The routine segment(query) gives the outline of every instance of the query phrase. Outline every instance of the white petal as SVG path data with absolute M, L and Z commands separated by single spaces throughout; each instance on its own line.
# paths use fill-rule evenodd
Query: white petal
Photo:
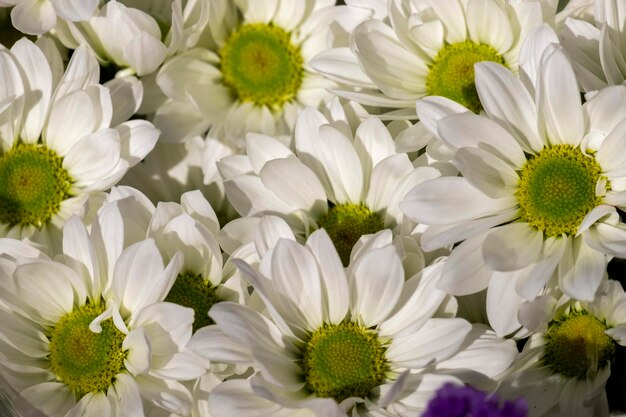
M 501 159 L 489 152 L 478 148 L 468 148 L 460 148 L 455 155 L 455 161 L 459 170 L 469 182 L 488 196 L 492 198 L 501 198 L 513 195 L 516 191 L 519 178 L 513 167 Z
M 469 35 L 471 40 L 479 44 L 487 45 L 497 50 L 501 54 L 509 50 L 513 42 L 513 36 L 511 24 L 507 15 L 493 0 L 469 0 L 466 7 L 466 16 Z
M 287 147 L 275 138 L 265 135 L 254 133 L 248 133 L 246 136 L 246 148 L 247 154 L 250 160 L 250 163 L 253 168 L 255 173 L 258 174 L 266 163 L 274 159 L 287 158 L 294 155 Z
M 44 134 L 44 140 L 49 147 L 53 149 L 61 156 L 65 156 L 71 147 L 78 141 L 96 130 L 96 123 L 99 111 L 89 94 L 83 90 L 79 90 L 67 95 L 55 102 L 51 110 L 49 118 Z
M 515 77 L 511 71 L 494 62 L 482 62 L 475 65 L 475 84 L 482 104 L 489 116 L 503 126 L 527 151 L 531 150 L 536 153 L 540 151 L 544 145 L 537 132 L 537 111 L 533 99 L 519 78 Z
M 94 13 L 98 5 L 98 0 L 51 0 L 57 14 L 64 19 L 72 22 L 79 21 L 87 21 Z
M 454 114 L 446 117 L 440 120 L 437 125 L 437 131 L 444 142 L 454 149 L 458 149 L 464 147 L 478 147 L 490 152 L 517 168 L 521 168 L 526 162 L 526 158 L 521 147 L 511 134 L 501 126 L 495 122 L 485 117 L 466 112 L 467 113 Z
M 167 52 L 165 45 L 157 38 L 146 32 L 142 32 L 133 38 L 127 45 L 123 56 L 124 60 L 128 62 L 130 66 L 136 70 L 138 76 L 143 76 L 154 72 L 164 60 Z
M 304 316 L 310 329 L 315 329 L 321 325 L 323 320 L 322 307 L 323 302 L 322 298 L 320 278 L 316 262 L 311 253 L 294 241 L 281 238 L 273 251 L 271 264 L 276 291 L 281 295 L 286 296 Z
M 325 191 L 314 173 L 297 159 L 291 158 L 276 159 L 266 163 L 261 170 L 260 177 L 265 186 L 272 191 L 287 204 L 289 205 L 292 211 L 303 211 L 310 214 L 312 218 L 317 218 L 324 214 L 327 210 L 328 205 Z
M 482 252 L 485 262 L 488 268 L 498 271 L 512 271 L 517 270 L 537 261 L 543 244 L 543 233 L 532 228 L 526 222 L 516 222 L 498 227 L 493 230 L 487 235 L 482 248 Z
M 74 309 L 76 296 L 76 304 L 82 304 L 86 298 L 86 290 L 81 278 L 71 269 L 61 263 L 38 261 L 16 267 L 15 273 L 16 283 L 18 290 L 18 295 L 40 313 L 43 319 L 55 323 Z M 78 295 L 75 296 L 75 289 Z
M 350 281 L 351 301 L 353 316 L 359 318 L 366 327 L 374 326 L 384 320 L 393 309 L 401 294 L 404 280 L 404 274 L 401 262 L 394 246 L 386 246 L 386 247 L 369 251 L 360 257 L 353 270 L 354 277 Z
M 73 53 L 67 68 L 54 93 L 52 103 L 56 101 L 78 89 L 84 89 L 90 85 L 98 84 L 100 73 L 100 67 L 90 48 L 86 45 L 80 45 Z M 82 114 L 80 111 L 76 114 Z
M 405 283 L 402 296 L 399 303 L 400 308 L 394 311 L 392 315 L 379 325 L 379 335 L 393 337 L 398 334 L 402 335 L 409 329 L 420 328 L 426 321 L 432 317 L 440 306 L 446 296 L 445 292 L 438 290 L 435 286 L 439 281 L 443 267 L 444 262 L 440 262 L 433 265 L 426 267 L 422 272 Z
M 128 352 L 127 356 L 124 361 L 124 365 L 129 372 L 134 376 L 148 372 L 150 368 L 152 356 L 150 341 L 147 336 L 144 329 L 140 328 L 131 331 L 125 338 L 123 342 L 123 349 Z
M 54 9 L 49 1 L 30 0 L 26 0 L 17 3 L 11 12 L 11 18 L 13 25 L 20 31 L 32 35 L 41 35 L 51 30 L 54 26 L 56 22 L 56 14 Z
M 497 214 L 515 206 L 518 202 L 514 196 L 504 198 L 494 199 L 488 197 L 469 183 L 466 179 L 458 177 L 444 177 L 432 179 L 419 184 L 406 194 L 405 198 L 399 206 L 406 216 L 418 222 L 428 224 L 450 224 Z
M 68 386 L 63 383 L 54 381 L 56 382 L 47 382 L 30 386 L 22 391 L 20 394 L 47 415 L 65 415 L 68 411 L 74 407 L 76 403 L 75 394 L 70 390 Z
M 126 121 L 137 112 L 142 101 L 144 89 L 142 83 L 135 77 L 130 77 L 115 78 L 104 84 L 110 90 L 111 100 L 113 104 L 113 114 L 111 122 L 111 126 L 115 126 Z
M 118 133 L 112 129 L 104 129 L 91 134 L 89 134 L 74 144 L 68 151 L 66 156 L 63 161 L 63 166 L 76 181 L 75 186 L 83 188 L 92 189 L 94 183 L 99 184 L 104 179 L 112 177 L 110 181 L 105 182 L 109 187 L 119 180 L 125 172 L 116 172 L 120 159 L 120 145 Z M 109 188 L 105 185 L 99 189 L 106 189 Z
M 387 357 L 395 364 L 413 369 L 422 368 L 430 364 L 434 364 L 449 358 L 456 353 L 473 327 L 465 319 L 434 319 L 428 320 L 422 328 L 412 335 L 394 339 L 386 352 Z
M 448 359 L 437 364 L 437 370 L 450 370 L 453 372 L 460 369 L 470 369 L 492 378 L 507 370 L 518 354 L 515 342 L 511 339 L 507 340 L 500 338 L 485 325 L 474 324 L 471 331 L 466 339 L 464 344 L 456 355 Z
M 502 273 L 502 272 L 494 273 L 490 282 L 487 292 L 487 297 L 486 306 L 489 323 L 499 337 L 504 337 L 510 334 L 516 330 L 521 326 L 517 318 L 519 309 L 523 299 L 516 294 L 515 287 L 519 271 Z
M 143 120 L 131 120 L 121 124 L 114 129 L 118 132 L 121 146 L 121 157 L 128 162 L 130 167 L 134 166 L 144 159 L 154 148 L 160 133 L 151 123 Z
M 455 248 L 447 260 L 443 270 L 441 279 L 436 287 L 454 295 L 465 295 L 472 294 L 485 289 L 488 285 L 493 273 L 485 267 L 482 255 L 482 246 L 486 236 L 486 232 L 468 239 Z
M 224 332 L 245 346 L 250 346 L 257 367 L 267 380 L 290 391 L 299 389 L 304 384 L 299 379 L 300 368 L 295 364 L 294 355 L 285 348 L 283 338 L 276 326 L 258 313 L 247 307 L 228 302 L 223 302 L 215 305 L 211 308 L 210 315 Z
M 559 284 L 563 292 L 573 298 L 580 300 L 593 300 L 606 268 L 607 262 L 606 256 L 602 253 L 590 247 L 580 238 L 569 238 L 570 242 L 567 246 L 558 270 L 559 274 Z
M 14 44 L 11 51 L 17 58 L 27 78 L 29 91 L 26 95 L 25 108 L 26 115 L 21 135 L 22 140 L 28 143 L 36 143 L 40 136 L 47 113 L 52 91 L 52 73 L 47 60 L 41 49 L 25 38 L 23 38 Z
M 311 251 L 317 262 L 326 296 L 323 298 L 325 310 L 325 317 L 327 317 L 330 323 L 340 323 L 345 317 L 349 307 L 349 293 L 347 280 L 342 263 L 336 250 L 325 229 L 320 229 L 311 234 L 308 239 L 306 245 Z
M 543 137 L 553 144 L 570 144 L 575 146 L 579 145 L 585 132 L 585 122 L 576 76 L 563 50 L 555 45 L 551 45 L 542 56 L 541 69 L 539 75 L 537 93 L 537 102 L 539 130 Z
M 624 119 L 612 130 L 601 144 L 595 157 L 609 177 L 616 176 L 622 176 L 626 170 L 626 146 L 623 138 L 626 137 L 626 119 Z M 612 171 L 617 171 L 614 173 L 610 172 Z

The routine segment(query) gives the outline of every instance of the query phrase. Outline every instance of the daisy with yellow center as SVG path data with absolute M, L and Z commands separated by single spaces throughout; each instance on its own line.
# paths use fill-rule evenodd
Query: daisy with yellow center
M 101 193 L 119 181 L 129 167 L 139 162 L 156 143 L 158 132 L 150 122 L 136 120 L 124 122 L 131 115 L 125 110 L 112 110 L 119 100 L 129 99 L 123 92 L 113 96 L 109 89 L 98 84 L 99 68 L 94 56 L 84 47 L 77 48 L 62 79 L 54 80 L 50 62 L 61 65 L 61 58 L 49 41 L 40 41 L 42 48 L 23 37 L 9 50 L 0 51 L 0 66 L 8 81 L 0 94 L 6 120 L 0 134 L 0 237 L 28 238 L 48 246 L 51 251 L 58 250 L 61 227 L 72 214 L 86 215 L 88 205 L 95 209 L 96 200 L 101 201 Z
M 483 108 L 476 91 L 474 80 L 474 63 L 488 61 L 500 63 L 517 73 L 521 43 L 532 28 L 550 20 L 556 11 L 537 2 L 478 0 L 461 1 L 415 0 L 411 1 L 389 0 L 387 14 L 389 23 L 379 19 L 370 19 L 356 27 L 352 35 L 352 48 L 336 48 L 318 55 L 312 62 L 313 66 L 329 78 L 342 83 L 336 93 L 361 103 L 400 111 L 393 115 L 415 118 L 414 100 L 427 96 L 443 96 L 477 113 Z
M 425 391 L 401 390 L 401 386 L 418 386 L 430 391 L 457 378 L 447 375 L 432 375 L 427 372 L 437 366 L 451 374 L 460 367 L 491 373 L 479 369 L 488 354 L 496 369 L 504 370 L 513 359 L 516 351 L 513 343 L 492 338 L 481 328 L 474 328 L 462 318 L 433 318 L 434 314 L 447 296 L 434 288 L 443 264 L 432 265 L 405 281 L 403 267 L 388 230 L 376 234 L 377 243 L 361 251 L 347 270 L 342 267 L 340 257 L 324 229 L 313 232 L 304 247 L 290 239 L 281 239 L 262 257 L 257 272 L 245 262 L 237 260 L 237 265 L 263 301 L 268 314 L 262 314 L 249 307 L 232 303 L 219 303 L 209 310 L 217 329 L 228 336 L 220 346 L 215 345 L 204 354 L 218 360 L 236 361 L 244 350 L 249 352 L 251 363 L 260 372 L 250 379 L 228 381 L 213 389 L 209 398 L 209 409 L 212 415 L 236 415 L 251 407 L 263 414 L 273 411 L 306 413 L 306 408 L 319 416 L 376 415 L 402 409 L 406 414 L 417 415 L 426 405 Z M 490 347 L 486 350 L 475 350 L 471 345 L 478 340 Z M 446 360 L 453 357 L 451 364 L 446 366 Z
M 225 190 L 231 204 L 243 216 L 259 216 L 270 214 L 284 218 L 301 241 L 316 229 L 324 228 L 332 240 L 344 266 L 349 264 L 353 249 L 362 236 L 374 234 L 384 229 L 392 229 L 397 237 L 406 229 L 412 230 L 414 226 L 403 228 L 405 219 L 399 209 L 399 202 L 414 185 L 440 175 L 436 169 L 428 167 L 415 168 L 406 154 L 397 152 L 391 134 L 385 125 L 373 117 L 360 123 L 353 134 L 346 119 L 338 116 L 339 111 L 335 112 L 336 119 L 327 118 L 313 108 L 305 108 L 297 119 L 295 129 L 295 153 L 272 136 L 247 135 L 247 156 L 230 156 L 223 159 L 217 164 L 225 180 Z
M 591 302 L 578 301 L 556 294 L 541 296 L 531 302 L 524 303 L 519 312 L 523 326 L 534 333 L 511 369 L 502 377 L 501 392 L 508 396 L 523 395 L 534 415 L 545 415 L 555 411 L 565 415 L 578 415 L 583 416 L 602 415 L 606 413 L 606 394 L 604 387 L 611 372 L 611 364 L 614 360 L 617 345 L 626 345 L 626 309 L 626 296 L 618 281 L 607 281 L 601 285 L 596 299 Z
M 236 149 L 243 149 L 245 133 L 253 132 L 279 136 L 285 141 L 290 140 L 297 113 L 305 106 L 319 107 L 333 97 L 325 89 L 335 85 L 310 69 L 309 62 L 314 55 L 330 47 L 346 43 L 348 31 L 370 14 L 366 11 L 352 13 L 344 6 L 334 6 L 334 1 L 321 1 L 307 0 L 297 3 L 287 0 L 261 0 L 253 2 L 239 1 L 224 2 L 219 6 L 209 7 L 207 20 L 201 23 L 204 33 L 193 46 L 182 50 L 162 67 L 155 79 L 168 99 L 156 112 L 155 123 L 164 133 L 164 140 L 178 141 L 194 135 L 188 132 L 202 133 L 210 127 L 211 136 L 227 142 Z
M 530 74 L 538 97 L 534 100 L 521 81 L 507 69 L 496 63 L 477 63 L 477 90 L 485 109 L 485 117 L 466 111 L 428 122 L 435 126 L 442 140 L 455 151 L 454 162 L 464 176 L 435 179 L 419 185 L 409 193 L 401 206 L 407 216 L 430 226 L 423 236 L 422 243 L 426 250 L 462 241 L 453 251 L 439 286 L 457 295 L 470 294 L 487 288 L 487 310 L 490 322 L 500 335 L 507 334 L 519 328 L 516 306 L 539 295 L 546 285 L 558 287 L 567 295 L 580 300 L 593 300 L 610 258 L 626 256 L 626 226 L 620 221 L 616 208 L 623 208 L 625 201 L 624 176 L 626 172 L 626 159 L 621 157 L 626 121 L 623 112 L 611 119 L 603 115 L 626 104 L 626 87 L 608 87 L 583 105 L 580 100 L 576 78 L 569 62 L 558 45 L 549 44 L 538 61 L 539 67 Z M 420 104 L 424 115 L 436 113 L 436 103 L 427 100 Z
M 192 333 L 193 310 L 163 301 L 182 265 L 180 253 L 165 265 L 153 240 L 143 240 L 124 248 L 119 240 L 103 237 L 112 236 L 123 238 L 124 232 L 114 207 L 108 205 L 97 215 L 90 232 L 75 215 L 66 224 L 63 230 L 63 253 L 54 260 L 27 243 L 11 239 L 0 239 L 0 253 L 4 261 L 1 266 L 5 279 L 0 297 L 0 314 L 3 324 L 0 334 L 0 367 L 13 387 L 36 408 L 47 415 L 78 415 L 97 414 L 105 417 L 123 414 L 139 416 L 158 410 L 162 412 L 188 414 L 191 408 L 191 393 L 179 382 L 196 378 L 204 373 L 205 367 L 191 360 L 185 349 Z M 185 367 L 178 367 L 183 360 Z

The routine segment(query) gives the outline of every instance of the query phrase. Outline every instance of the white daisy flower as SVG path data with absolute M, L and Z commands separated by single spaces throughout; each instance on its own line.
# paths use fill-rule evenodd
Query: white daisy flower
M 377 19 L 368 20 L 356 27 L 352 35 L 350 47 L 334 48 L 317 56 L 312 62 L 313 67 L 330 78 L 350 88 L 334 91 L 340 95 L 364 104 L 390 109 L 400 109 L 393 117 L 415 117 L 414 106 L 415 100 L 428 95 L 443 96 L 455 101 L 477 113 L 482 107 L 474 85 L 474 63 L 484 61 L 491 61 L 505 65 L 514 72 L 518 72 L 518 62 L 521 43 L 532 28 L 554 18 L 556 2 L 505 0 L 388 0 L 389 24 Z
M 330 121 L 315 109 L 307 108 L 298 117 L 295 128 L 295 154 L 276 139 L 255 133 L 247 136 L 247 156 L 239 155 L 224 158 L 217 164 L 225 180 L 226 195 L 233 206 L 243 217 L 271 214 L 283 217 L 301 240 L 316 228 L 324 228 L 331 237 L 344 265 L 348 265 L 353 247 L 363 235 L 375 233 L 385 228 L 396 229 L 396 234 L 401 233 L 404 219 L 398 204 L 414 185 L 440 175 L 438 170 L 428 167 L 415 168 L 405 153 L 397 153 L 390 133 L 380 121 L 374 118 L 367 119 L 358 126 L 354 135 L 343 117 Z
M 248 408 L 286 415 L 307 414 L 306 408 L 318 416 L 344 416 L 348 413 L 369 416 L 393 414 L 414 415 L 423 408 L 434 391 L 444 383 L 459 379 L 446 375 L 464 369 L 478 371 L 488 358 L 495 368 L 483 371 L 484 378 L 507 368 L 517 352 L 513 342 L 492 338 L 484 328 L 474 328 L 465 320 L 453 318 L 433 318 L 448 295 L 434 288 L 443 264 L 435 264 L 405 281 L 403 268 L 389 231 L 380 232 L 368 248 L 363 248 L 346 272 L 329 237 L 323 229 L 311 235 L 305 247 L 289 239 L 282 239 L 262 257 L 258 274 L 243 261 L 235 261 L 263 300 L 268 316 L 240 304 L 220 303 L 209 311 L 218 328 L 232 340 L 206 353 L 218 358 L 239 357 L 242 348 L 250 351 L 255 369 L 259 372 L 249 380 L 228 381 L 214 388 L 209 397 L 209 409 L 213 415 L 238 415 Z
M 608 404 L 604 388 L 609 376 L 616 346 L 626 344 L 626 296 L 618 281 L 607 281 L 602 285 L 595 300 L 588 302 L 577 301 L 556 295 L 544 295 L 522 306 L 520 317 L 523 325 L 536 332 L 527 343 L 519 357 L 506 374 L 498 391 L 510 397 L 523 395 L 529 406 L 529 416 L 553 415 L 575 417 L 609 416 Z
M 127 105 L 114 106 L 117 102 L 132 101 L 128 94 L 132 89 L 119 88 L 119 83 L 112 84 L 111 89 L 98 85 L 99 67 L 89 50 L 83 47 L 76 50 L 64 74 L 61 59 L 57 50 L 49 45 L 50 41 L 40 40 L 43 49 L 23 38 L 9 50 L 0 50 L 0 64 L 5 81 L 0 88 L 1 125 L 0 132 L 0 235 L 19 239 L 27 237 L 53 247 L 63 224 L 73 213 L 84 217 L 94 213 L 103 197 L 103 192 L 120 180 L 130 166 L 137 164 L 155 145 L 159 133 L 150 122 L 138 120 L 124 122 L 129 115 L 126 111 Z
M 153 240 L 145 240 L 123 248 L 123 232 L 115 218 L 105 213 L 93 224 L 90 234 L 77 217 L 72 217 L 64 229 L 63 254 L 53 261 L 31 246 L 12 239 L 0 239 L 1 269 L 3 274 L 0 315 L 3 325 L 0 331 L 0 369 L 8 381 L 37 408 L 48 415 L 82 416 L 86 415 L 113 416 L 125 415 L 142 416 L 147 409 L 155 408 L 184 415 L 191 411 L 191 393 L 178 381 L 193 379 L 204 373 L 204 368 L 188 360 L 185 350 L 192 333 L 193 310 L 162 301 L 181 267 L 181 256 L 177 255 L 165 266 Z
M 622 0 L 597 0 L 594 5 L 593 14 L 595 25 L 586 21 L 573 19 L 567 19 L 561 34 L 561 41 L 572 61 L 582 89 L 587 92 L 601 89 L 608 85 L 618 85 L 626 82 L 626 9 Z
M 24 33 L 32 35 L 41 35 L 46 33 L 55 27 L 58 18 L 73 22 L 88 20 L 97 8 L 99 0 L 0 0 L 0 7 L 14 7 L 11 11 L 11 19 L 14 26 L 19 30 Z
M 245 133 L 255 132 L 287 138 L 291 136 L 297 113 L 305 106 L 319 107 L 333 96 L 325 90 L 333 84 L 314 72 L 308 64 L 314 55 L 330 47 L 347 43 L 347 37 L 354 26 L 371 14 L 364 9 L 359 13 L 352 12 L 345 6 L 333 7 L 335 0 L 260 0 L 252 2 L 242 0 L 228 1 L 210 2 L 204 38 L 197 39 L 195 47 L 168 60 L 155 79 L 169 100 L 156 111 L 154 123 L 164 131 L 176 134 L 164 136 L 166 140 L 181 140 L 190 132 L 199 135 L 211 127 L 211 136 L 227 141 L 237 147 L 242 147 Z
M 585 104 L 581 104 L 576 77 L 563 51 L 558 45 L 549 44 L 541 57 L 535 80 L 536 99 L 509 70 L 495 63 L 479 63 L 476 67 L 477 89 L 485 108 L 485 117 L 467 112 L 451 115 L 435 121 L 439 103 L 422 101 L 421 117 L 434 125 L 443 141 L 455 151 L 454 162 L 464 176 L 439 178 L 417 185 L 400 205 L 407 216 L 430 227 L 421 237 L 425 251 L 463 241 L 452 253 L 439 286 L 455 295 L 471 294 L 487 288 L 487 311 L 490 322 L 499 334 L 506 334 L 518 328 L 517 308 L 523 299 L 530 300 L 538 295 L 554 274 L 563 293 L 581 300 L 592 300 L 612 256 L 626 257 L 626 226 L 620 220 L 615 207 L 624 207 L 626 162 L 622 155 L 623 139 L 626 126 L 626 86 L 607 87 Z

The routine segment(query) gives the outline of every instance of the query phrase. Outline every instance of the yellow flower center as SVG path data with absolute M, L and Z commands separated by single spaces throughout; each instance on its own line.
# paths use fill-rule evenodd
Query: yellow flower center
M 54 327 L 49 338 L 51 371 L 56 375 L 57 380 L 67 385 L 70 390 L 79 398 L 90 392 L 105 391 L 113 384 L 116 375 L 125 371 L 124 361 L 127 353 L 121 348 L 125 335 L 114 326 L 112 319 L 104 320 L 101 324 L 102 329 L 101 333 L 94 333 L 89 328 L 89 324 L 105 310 L 104 301 L 99 305 L 87 304 L 67 314 Z
M 543 358 L 544 363 L 554 371 L 568 378 L 586 379 L 595 376 L 600 369 L 608 365 L 614 354 L 615 348 L 615 342 L 611 337 L 604 333 L 607 329 L 606 325 L 593 316 L 584 311 L 572 313 L 558 320 L 550 323 L 546 338 L 545 352 Z
M 300 89 L 303 78 L 303 61 L 299 46 L 294 46 L 291 42 L 290 33 L 272 24 L 257 24 L 244 24 L 231 34 L 220 52 L 221 60 L 221 68 L 224 84 L 230 87 L 238 100 L 245 102 L 251 102 L 257 105 L 281 108 L 285 103 L 294 99 Z
M 334 245 L 345 267 L 349 264 L 351 252 L 354 245 L 360 237 L 366 234 L 372 234 L 384 229 L 384 222 L 380 215 L 369 210 L 365 205 L 345 204 L 341 204 L 332 206 L 324 217 L 318 220 L 318 225 L 326 230 Z
M 194 312 L 193 332 L 202 327 L 214 324 L 213 320 L 208 316 L 208 312 L 213 305 L 222 301 L 216 293 L 216 288 L 212 286 L 210 282 L 206 281 L 200 276 L 185 274 L 181 274 L 177 278 L 164 301 L 175 303 L 182 306 L 192 308 Z
M 19 144 L 0 157 L 0 223 L 12 225 L 33 225 L 39 227 L 45 224 L 59 211 L 61 203 L 70 196 L 69 192 L 72 181 L 68 173 L 63 167 L 63 160 L 53 151 L 41 145 Z
M 556 145 L 544 149 L 536 156 L 528 161 L 520 173 L 520 178 L 516 194 L 521 210 L 521 219 L 529 224 L 535 229 L 543 232 L 545 236 L 575 235 L 578 228 L 587 214 L 601 203 L 602 197 L 596 195 L 596 185 L 601 176 L 601 168 L 594 158 L 584 155 L 579 148 L 569 145 Z
M 300 364 L 308 390 L 320 397 L 330 397 L 340 402 L 349 397 L 367 397 L 372 389 L 384 382 L 389 366 L 385 356 L 386 349 L 383 345 L 375 332 L 364 328 L 353 322 L 344 322 L 340 324 L 324 324 L 312 334 L 302 351 L 302 358 Z
M 446 97 L 464 106 L 477 114 L 482 108 L 475 86 L 474 73 L 474 64 L 483 61 L 492 61 L 505 65 L 504 58 L 490 46 L 467 41 L 445 45 L 438 53 L 430 67 L 426 85 L 428 94 Z

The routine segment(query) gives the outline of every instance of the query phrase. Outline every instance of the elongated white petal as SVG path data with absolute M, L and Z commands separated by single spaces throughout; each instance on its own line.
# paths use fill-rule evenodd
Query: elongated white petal
M 383 321 L 392 310 L 400 296 L 403 287 L 404 277 L 402 265 L 394 246 L 386 246 L 386 247 L 369 251 L 360 258 L 353 270 L 354 277 L 350 282 L 351 303 L 353 316 L 360 318 L 366 327 L 374 326 Z
M 308 239 L 306 245 L 311 251 L 317 262 L 326 296 L 323 297 L 324 305 L 324 312 L 330 323 L 340 323 L 345 317 L 349 307 L 349 293 L 347 280 L 342 263 L 336 250 L 325 229 L 320 229 L 312 234 Z
M 401 366 L 413 369 L 419 369 L 449 358 L 457 352 L 471 329 L 471 325 L 463 319 L 435 319 L 428 320 L 422 328 L 412 335 L 394 339 L 388 349 L 386 354 L 390 361 Z
M 543 233 L 535 230 L 524 222 L 514 222 L 507 225 L 500 226 L 489 232 L 482 247 L 482 253 L 487 267 L 493 270 L 500 271 L 512 271 L 517 270 L 537 261 L 543 244 Z
M 481 103 L 491 118 L 503 126 L 518 142 L 527 152 L 531 150 L 536 153 L 540 151 L 544 145 L 537 132 L 537 112 L 535 104 L 531 96 L 519 78 L 515 77 L 511 71 L 494 62 L 482 62 L 475 65 L 475 84 Z
M 578 86 L 575 74 L 563 50 L 555 45 L 550 45 L 542 57 L 541 68 L 538 79 L 537 94 L 538 121 L 540 134 L 552 144 L 569 144 L 575 146 L 580 144 L 586 128 Z
M 511 24 L 507 15 L 493 0 L 469 0 L 466 7 L 466 13 L 467 25 L 470 39 L 476 43 L 488 45 L 495 49 L 501 54 L 509 50 L 514 40 Z
M 310 329 L 314 329 L 320 326 L 323 320 L 323 312 L 322 291 L 317 263 L 309 251 L 294 241 L 285 239 L 280 239 L 277 244 L 272 255 L 271 265 L 273 274 L 272 278 L 275 284 L 275 289 L 279 294 L 288 298 L 302 313 Z
M 423 182 L 408 192 L 404 200 L 400 203 L 400 207 L 406 216 L 418 222 L 428 224 L 450 224 L 479 218 L 497 214 L 513 207 L 517 204 L 517 199 L 513 196 L 495 199 L 490 198 L 470 184 L 466 179 L 458 177 L 442 177 Z

